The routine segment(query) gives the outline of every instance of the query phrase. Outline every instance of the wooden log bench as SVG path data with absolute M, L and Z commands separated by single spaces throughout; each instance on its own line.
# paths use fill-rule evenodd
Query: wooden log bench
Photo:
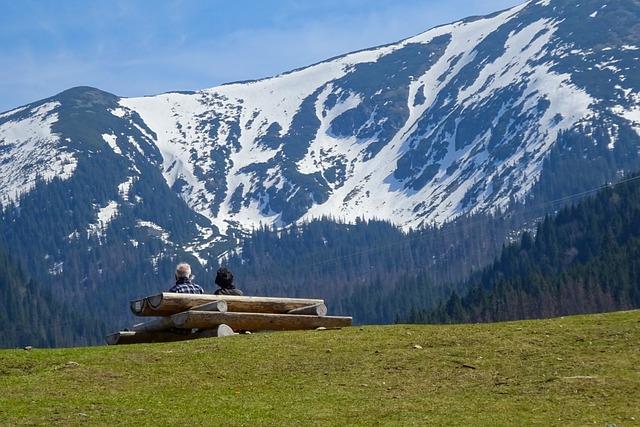
M 255 332 L 268 331 L 304 330 L 322 328 L 330 329 L 351 326 L 352 317 L 327 316 L 327 308 L 322 299 L 282 298 L 268 297 L 170 293 L 166 292 L 130 302 L 130 309 L 137 316 L 154 316 L 158 318 L 136 324 L 129 330 L 121 331 L 106 337 L 109 345 L 177 341 L 193 339 L 234 335 L 234 330 Z

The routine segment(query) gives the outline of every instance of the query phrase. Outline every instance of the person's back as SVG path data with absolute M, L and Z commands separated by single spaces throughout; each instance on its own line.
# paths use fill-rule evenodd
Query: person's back
M 233 285 L 233 276 L 232 272 L 227 269 L 223 267 L 218 270 L 216 275 L 215 284 L 220 287 L 213 293 L 216 295 L 231 295 L 242 296 L 244 293 Z
M 243 292 L 239 289 L 238 289 L 234 287 L 232 288 L 221 288 L 217 289 L 214 293 L 216 295 L 230 295 L 243 296 Z
M 174 286 L 170 288 L 168 292 L 177 293 L 204 294 L 203 288 L 196 284 L 191 281 L 191 269 L 189 265 L 190 264 L 182 263 L 177 266 L 175 276 L 176 282 Z

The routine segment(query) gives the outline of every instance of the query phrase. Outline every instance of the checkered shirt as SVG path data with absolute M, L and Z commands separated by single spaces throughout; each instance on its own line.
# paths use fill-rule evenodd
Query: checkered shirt
M 176 283 L 168 292 L 177 293 L 202 294 L 204 294 L 203 288 L 198 285 L 194 283 L 188 282 L 182 282 L 180 283 Z

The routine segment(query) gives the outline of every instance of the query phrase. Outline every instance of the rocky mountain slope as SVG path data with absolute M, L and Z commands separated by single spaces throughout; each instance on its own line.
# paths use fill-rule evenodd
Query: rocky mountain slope
M 436 28 L 402 42 L 348 55 L 270 79 L 227 85 L 190 94 L 166 94 L 149 98 L 123 99 L 113 113 L 134 123 L 136 113 L 153 132 L 144 136 L 161 151 L 163 177 L 192 208 L 224 232 L 230 227 L 248 228 L 262 223 L 287 225 L 297 220 L 332 215 L 352 220 L 359 216 L 387 219 L 405 227 L 444 222 L 466 212 L 507 208 L 512 200 L 523 200 L 540 178 L 543 162 L 562 133 L 575 132 L 589 136 L 599 132 L 594 141 L 613 151 L 622 128 L 640 127 L 637 69 L 638 56 L 638 2 L 535 1 L 488 17 L 470 19 Z M 610 23 L 625 17 L 635 23 L 611 35 Z M 592 38 L 600 26 L 602 38 Z
M 178 197 L 194 215 L 194 242 L 263 223 L 285 226 L 299 220 L 331 215 L 350 220 L 360 217 L 387 219 L 403 227 L 440 224 L 465 213 L 508 208 L 514 200 L 525 200 L 542 177 L 544 161 L 567 135 L 577 135 L 623 159 L 612 166 L 621 172 L 637 159 L 640 125 L 640 75 L 637 71 L 640 54 L 640 3 L 635 0 L 599 1 L 538 0 L 485 17 L 468 19 L 439 27 L 397 43 L 350 54 L 269 79 L 231 84 L 192 93 L 170 93 L 144 98 L 120 98 L 88 88 L 77 88 L 51 98 L 0 115 L 1 165 L 0 199 L 6 204 L 16 203 L 39 180 L 77 178 L 82 163 L 92 156 L 120 171 L 99 172 L 113 196 L 97 202 L 88 232 L 107 226 L 125 204 L 143 203 L 135 185 L 153 174 L 154 184 Z M 161 230 L 154 218 L 140 217 L 137 223 Z

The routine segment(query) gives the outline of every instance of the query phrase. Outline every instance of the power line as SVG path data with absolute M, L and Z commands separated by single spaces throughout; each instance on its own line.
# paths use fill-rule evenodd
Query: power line
M 354 257 L 400 246 L 419 240 L 435 237 L 429 234 L 421 234 L 411 237 L 402 238 L 397 241 L 383 245 L 374 246 L 360 251 L 355 251 L 350 254 L 333 257 L 318 261 L 310 262 L 314 259 L 313 255 L 298 261 L 305 264 L 309 267 L 314 267 L 339 261 L 345 259 L 355 258 Z M 524 205 L 522 207 L 526 207 L 528 211 L 535 211 L 544 207 L 562 204 L 574 199 L 580 199 L 608 188 L 614 188 L 621 185 L 640 180 L 640 174 L 614 183 L 610 183 L 548 201 L 528 206 Z M 460 232 L 457 230 L 449 230 L 439 229 L 437 237 L 446 237 Z M 465 224 L 468 227 L 474 227 L 486 221 L 486 218 L 479 217 L 475 220 L 471 220 Z M 266 267 L 261 270 L 266 271 L 271 267 Z M 501 217 L 505 220 L 505 214 Z M 310 264 L 306 263 L 309 259 Z M 524 213 L 519 214 L 524 215 Z

